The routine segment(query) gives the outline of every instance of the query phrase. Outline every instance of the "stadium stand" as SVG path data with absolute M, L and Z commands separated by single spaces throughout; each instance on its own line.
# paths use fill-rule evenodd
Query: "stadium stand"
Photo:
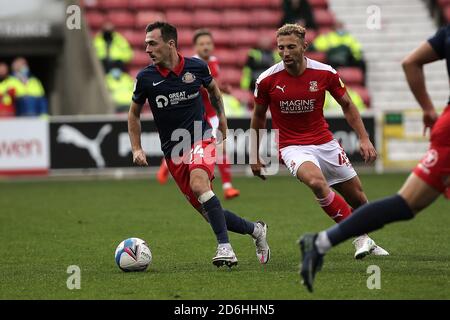
M 242 102 L 247 103 L 252 94 L 239 89 L 239 82 L 242 70 L 246 60 L 248 50 L 257 44 L 261 34 L 273 34 L 273 44 L 276 45 L 275 31 L 278 27 L 282 17 L 282 0 L 223 0 L 219 1 L 209 0 L 193 0 L 189 1 L 173 0 L 84 0 L 84 8 L 87 22 L 91 29 L 91 34 L 95 34 L 106 19 L 111 19 L 117 29 L 127 38 L 134 50 L 134 57 L 128 68 L 129 74 L 133 77 L 143 67 L 149 63 L 149 59 L 143 50 L 143 31 L 146 25 L 152 21 L 161 20 L 170 22 L 177 26 L 179 31 L 179 43 L 180 51 L 186 55 L 192 55 L 192 33 L 197 28 L 209 28 L 213 34 L 216 48 L 215 53 L 221 64 L 221 82 L 232 86 L 234 95 L 238 97 Z M 334 13 L 330 11 L 329 0 L 309 0 L 319 30 L 307 30 L 307 40 L 310 44 L 319 33 L 328 31 L 335 22 Z M 370 101 L 368 93 L 359 80 L 360 76 L 355 70 L 344 70 L 345 77 L 354 85 L 358 87 L 357 92 L 364 91 L 365 103 Z M 307 57 L 326 63 L 326 56 L 321 52 L 308 52 Z

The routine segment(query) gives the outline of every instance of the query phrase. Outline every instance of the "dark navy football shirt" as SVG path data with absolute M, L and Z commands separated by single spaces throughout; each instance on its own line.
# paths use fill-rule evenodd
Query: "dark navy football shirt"
M 186 58 L 180 55 L 180 63 L 172 71 L 155 65 L 149 65 L 138 73 L 132 98 L 135 103 L 142 105 L 147 99 L 153 114 L 155 123 L 160 135 L 161 144 L 165 157 L 170 157 L 172 149 L 182 140 L 186 143 L 186 138 L 182 139 L 177 130 L 173 139 L 172 135 L 176 129 L 185 129 L 190 135 L 189 149 L 194 142 L 200 141 L 203 138 L 207 139 L 211 137 L 211 128 L 204 116 L 205 111 L 200 92 L 202 86 L 206 88 L 212 80 L 211 74 L 206 62 L 196 58 Z M 196 136 L 194 133 L 194 126 L 195 122 L 197 125 Z
M 448 75 L 450 78 L 450 23 L 437 31 L 435 35 L 428 40 L 428 41 L 434 50 L 441 59 L 446 59 L 447 69 Z M 449 99 L 449 105 L 450 103 L 450 97 Z

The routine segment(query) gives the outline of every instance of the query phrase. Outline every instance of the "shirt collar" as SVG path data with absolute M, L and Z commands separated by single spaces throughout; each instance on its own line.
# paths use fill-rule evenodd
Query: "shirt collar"
M 179 77 L 184 68 L 185 60 L 183 56 L 179 53 L 177 51 L 177 54 L 180 60 L 179 64 L 176 66 L 175 66 L 173 70 L 167 69 L 167 68 L 156 65 L 156 68 L 160 74 L 164 77 L 167 77 L 170 73 L 171 72 L 175 73 Z

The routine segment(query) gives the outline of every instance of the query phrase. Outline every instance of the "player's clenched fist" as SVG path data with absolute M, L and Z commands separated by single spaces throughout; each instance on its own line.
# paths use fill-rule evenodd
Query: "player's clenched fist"
M 148 166 L 148 165 L 145 152 L 141 149 L 134 151 L 133 152 L 133 163 L 140 166 Z
M 263 168 L 266 166 L 259 161 L 255 164 L 251 164 L 251 168 L 253 175 L 262 179 L 262 180 L 266 180 L 266 178 L 262 173 L 262 168 Z

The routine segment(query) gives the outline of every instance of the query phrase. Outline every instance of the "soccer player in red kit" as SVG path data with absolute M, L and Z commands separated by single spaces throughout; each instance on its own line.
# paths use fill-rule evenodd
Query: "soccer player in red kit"
M 413 171 L 397 194 L 365 205 L 359 208 L 347 219 L 329 229 L 316 234 L 307 234 L 302 237 L 300 244 L 302 254 L 301 273 L 305 286 L 312 292 L 315 275 L 320 269 L 323 263 L 323 257 L 328 250 L 348 239 L 359 234 L 380 229 L 386 224 L 399 221 L 412 219 L 418 213 L 430 205 L 443 193 L 450 199 L 450 98 L 447 106 L 439 118 L 426 89 L 423 65 L 442 59 L 446 59 L 448 75 L 450 76 L 450 24 L 438 30 L 435 35 L 422 44 L 405 58 L 402 63 L 406 78 L 411 90 L 423 111 L 424 134 L 429 127 L 431 129 L 430 146 L 428 151 Z
M 282 61 L 262 73 L 256 81 L 255 96 L 256 103 L 251 123 L 251 128 L 257 130 L 265 128 L 267 108 L 271 111 L 273 128 L 279 130 L 279 148 L 280 156 L 292 175 L 308 186 L 313 191 L 319 204 L 326 213 L 337 223 L 348 217 L 354 208 L 360 207 L 368 201 L 358 177 L 341 146 L 334 138 L 323 115 L 323 107 L 326 89 L 341 105 L 348 123 L 356 132 L 360 140 L 360 152 L 366 162 L 374 161 L 377 155 L 357 110 L 347 93 L 345 86 L 334 69 L 330 66 L 304 57 L 304 53 L 307 47 L 305 40 L 305 28 L 296 24 L 286 24 L 277 31 L 277 45 Z M 369 254 L 380 255 L 389 255 L 386 251 L 380 247 L 366 234 L 360 234 L 355 240 L 355 258 L 359 259 Z M 258 157 L 257 163 L 251 164 L 253 175 L 266 179 L 261 171 L 262 165 Z M 259 141 L 255 141 L 258 150 Z M 331 187 L 341 194 L 334 192 Z
M 217 57 L 213 56 L 214 45 L 212 35 L 208 29 L 199 29 L 195 31 L 193 38 L 193 43 L 196 54 L 194 57 L 201 59 L 207 63 L 213 78 L 218 82 L 219 70 L 219 63 Z M 222 180 L 222 185 L 225 199 L 231 199 L 237 197 L 240 193 L 238 189 L 233 188 L 232 183 L 231 168 L 225 151 L 220 154 L 220 158 L 217 164 Z M 207 90 L 202 87 L 201 93 L 205 110 L 206 119 L 213 129 L 213 134 L 214 136 L 219 124 L 219 119 L 214 108 L 211 104 Z M 169 173 L 164 159 L 163 161 L 157 175 L 158 181 L 162 184 L 166 183 Z

